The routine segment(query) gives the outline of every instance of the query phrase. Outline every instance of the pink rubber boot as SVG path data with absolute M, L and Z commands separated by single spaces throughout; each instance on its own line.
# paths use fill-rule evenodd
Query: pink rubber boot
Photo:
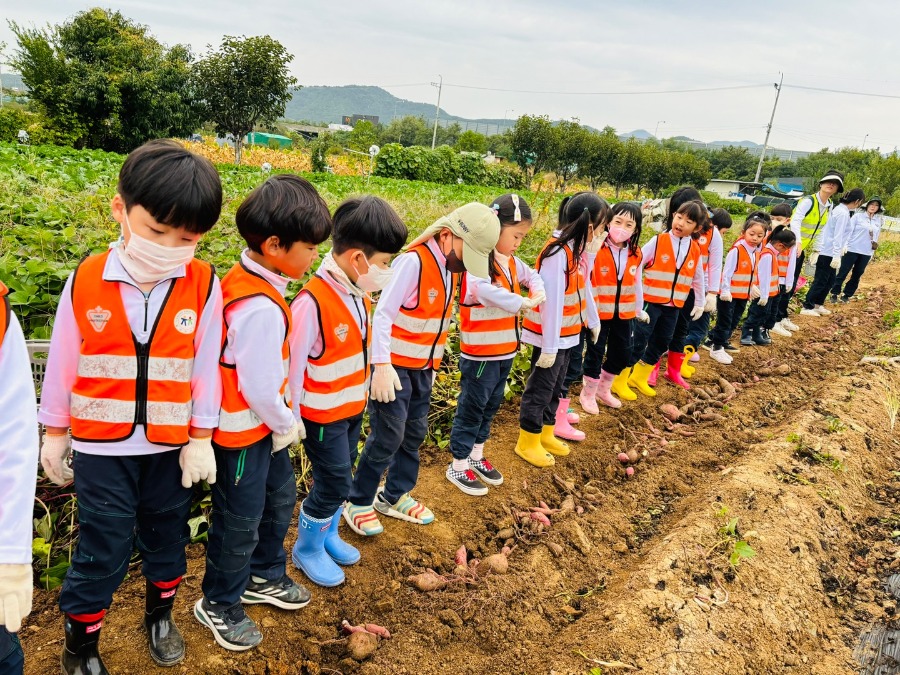
M 584 376 L 582 388 L 579 397 L 579 401 L 584 411 L 589 414 L 594 415 L 599 414 L 599 409 L 596 401 L 596 397 L 598 386 L 601 380 Z
M 681 367 L 685 357 L 684 352 L 678 352 L 668 351 L 667 366 L 664 377 L 671 382 L 689 391 L 691 386 L 682 378 L 681 371 Z
M 567 411 L 567 419 L 570 424 L 574 425 L 580 423 L 580 417 L 578 413 L 571 409 Z
M 586 438 L 584 433 L 572 427 L 567 418 L 567 412 L 570 399 L 559 399 L 558 409 L 556 413 L 554 431 L 554 435 L 565 440 L 578 441 L 582 441 Z
M 651 372 L 651 373 L 648 377 L 647 383 L 652 387 L 655 387 L 657 383 L 660 366 L 660 361 L 658 361 Z
M 601 371 L 601 376 L 599 380 L 597 391 L 597 399 L 609 407 L 614 408 L 621 408 L 622 402 L 611 393 L 611 387 L 616 375 L 605 371 Z

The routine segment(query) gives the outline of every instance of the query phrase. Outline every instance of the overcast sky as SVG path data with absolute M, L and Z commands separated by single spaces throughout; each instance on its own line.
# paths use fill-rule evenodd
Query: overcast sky
M 574 117 L 599 129 L 608 124 L 623 132 L 641 128 L 664 137 L 683 135 L 703 140 L 763 141 L 781 70 L 787 84 L 894 95 L 899 98 L 878 98 L 784 88 L 777 111 L 770 145 L 803 150 L 863 145 L 889 151 L 900 145 L 900 73 L 896 32 L 900 19 L 900 2 L 838 2 L 830 1 L 758 2 L 633 0 L 615 3 L 584 0 L 395 0 L 306 0 L 255 2 L 228 0 L 119 0 L 112 7 L 146 26 L 164 43 L 189 43 L 198 54 L 225 35 L 268 34 L 282 42 L 295 57 L 291 70 L 303 85 L 375 84 L 402 98 L 433 103 L 438 91 L 427 84 L 443 76 L 442 108 L 460 117 L 515 117 L 522 114 L 549 114 L 553 119 Z M 3 0 L 5 18 L 23 24 L 59 23 L 89 5 L 66 0 L 40 0 L 34 3 Z M 766 85 L 762 87 L 698 93 L 638 95 L 577 95 L 501 92 L 496 89 L 578 92 L 629 92 L 735 86 Z M 0 27 L 0 38 L 13 52 L 15 41 L 5 22 Z M 466 89 L 454 84 L 495 90 Z

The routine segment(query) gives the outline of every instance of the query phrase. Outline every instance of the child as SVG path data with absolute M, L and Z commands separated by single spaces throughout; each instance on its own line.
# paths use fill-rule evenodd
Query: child
M 0 672 L 12 675 L 22 675 L 24 666 L 22 650 L 16 634 L 32 606 L 33 576 L 31 547 L 32 525 L 31 518 L 35 494 L 35 467 L 38 457 L 38 442 L 35 389 L 29 366 L 29 357 L 21 327 L 11 310 L 6 286 L 0 281 L 0 380 L 3 384 L 0 388 L 0 438 L 4 439 L 0 452 L 0 464 L 3 468 L 0 478 L 0 493 L 5 497 L 0 512 L 0 638 Z
M 171 141 L 158 140 L 139 147 L 125 159 L 111 206 L 112 216 L 122 227 L 122 237 L 108 251 L 84 259 L 67 281 L 57 309 L 42 392 L 39 421 L 46 426 L 40 461 L 50 480 L 61 485 L 71 480 L 74 472 L 67 465 L 71 432 L 80 528 L 76 548 L 58 601 L 65 616 L 65 642 L 62 654 L 63 673 L 105 673 L 98 647 L 103 618 L 127 570 L 134 544 L 140 550 L 146 586 L 145 622 L 151 656 L 157 664 L 172 666 L 184 659 L 184 641 L 170 614 L 179 583 L 186 570 L 185 546 L 189 540 L 188 516 L 192 499 L 192 484 L 204 480 L 216 483 L 216 463 L 211 441 L 212 429 L 218 424 L 221 396 L 218 362 L 222 341 L 222 295 L 212 266 L 193 257 L 198 240 L 218 221 L 222 202 L 221 180 L 212 164 Z
M 759 291 L 754 285 L 758 259 L 756 251 L 765 236 L 766 222 L 756 218 L 748 218 L 744 224 L 741 236 L 726 256 L 717 303 L 717 324 L 710 334 L 711 350 L 711 358 L 717 362 L 726 365 L 732 363 L 733 359 L 730 353 L 740 351 L 730 345 L 730 339 L 739 322 L 749 300 L 759 297 Z
M 484 456 L 484 445 L 489 435 L 493 418 L 503 401 L 506 382 L 520 344 L 519 311 L 539 305 L 545 297 L 544 284 L 540 276 L 514 255 L 532 225 L 530 207 L 516 194 L 505 194 L 495 200 L 491 207 L 496 213 L 501 225 L 500 237 L 492 254 L 491 279 L 481 279 L 468 273 L 463 275 L 460 297 L 460 391 L 450 437 L 450 448 L 453 459 L 446 472 L 447 479 L 465 493 L 478 496 L 488 493 L 488 487 L 502 484 L 503 476 Z M 530 289 L 530 297 L 524 297 L 519 293 L 522 286 Z
M 295 329 L 291 339 L 291 387 L 294 410 L 305 430 L 303 446 L 312 468 L 313 486 L 300 508 L 297 542 L 292 551 L 292 562 L 314 583 L 327 587 L 342 584 L 345 576 L 339 565 L 352 565 L 360 560 L 359 550 L 340 539 L 338 529 L 345 500 L 349 497 L 368 390 L 371 304 L 370 294 L 382 290 L 391 278 L 390 257 L 398 252 L 407 240 L 407 228 L 388 203 L 372 195 L 345 201 L 334 214 L 333 248 L 324 258 L 317 271 L 291 304 Z
M 628 365 L 631 358 L 634 319 L 640 314 L 642 319 L 647 318 L 643 309 L 643 294 L 640 274 L 641 252 L 639 245 L 642 217 L 641 210 L 635 204 L 623 201 L 611 206 L 607 235 L 596 257 L 590 277 L 594 300 L 601 324 L 600 334 L 596 344 L 587 339 L 583 386 L 580 395 L 580 402 L 585 411 L 591 414 L 599 414 L 597 400 L 612 408 L 619 408 L 623 403 L 614 393 L 627 400 L 635 400 L 638 396 L 627 387 Z
M 778 255 L 779 289 L 779 296 L 776 314 L 776 325 L 770 330 L 774 334 L 789 337 L 801 327 L 788 320 L 787 305 L 782 302 L 783 298 L 787 293 L 787 288 L 793 272 L 792 263 L 796 261 L 796 246 L 790 250 Z M 783 225 L 789 228 L 792 210 L 786 202 L 774 206 L 771 212 L 772 226 L 776 227 Z
M 371 429 L 361 457 L 343 516 L 353 531 L 365 536 L 378 535 L 383 529 L 375 512 L 422 526 L 433 522 L 434 514 L 409 494 L 417 482 L 419 466 L 419 447 L 427 434 L 427 419 L 432 385 L 443 355 L 459 277 L 465 270 L 482 279 L 489 276 L 489 255 L 500 235 L 500 223 L 493 210 L 483 204 L 469 203 L 439 219 L 410 244 L 409 250 L 395 259 L 391 281 L 382 293 L 373 317 L 372 330 L 373 337 L 371 397 L 368 403 Z M 378 488 L 385 469 L 389 472 L 384 487 Z
M 752 302 L 742 330 L 741 346 L 764 345 L 772 344 L 768 331 L 775 325 L 778 305 L 779 279 L 778 255 L 790 250 L 796 242 L 796 238 L 792 231 L 783 225 L 779 225 L 772 232 L 768 241 L 763 248 L 757 261 L 755 288 L 758 289 L 759 297 Z
M 596 343 L 600 332 L 600 321 L 586 279 L 586 273 L 603 240 L 602 236 L 594 234 L 595 227 L 608 220 L 609 205 L 593 192 L 580 192 L 563 199 L 559 209 L 559 226 L 538 256 L 536 268 L 544 284 L 547 299 L 540 308 L 527 310 L 523 324 L 523 342 L 533 345 L 531 368 L 520 405 L 520 433 L 514 452 L 536 467 L 546 467 L 555 464 L 555 456 L 567 456 L 570 446 L 554 437 L 561 434 L 572 440 L 579 439 L 567 420 L 569 399 L 561 396 L 571 350 L 578 348 L 581 331 L 586 326 L 591 332 L 590 340 Z
M 723 240 L 715 221 L 716 216 L 713 212 L 708 226 L 700 233 L 698 240 L 701 250 L 701 263 L 706 279 L 706 295 L 704 301 L 704 312 L 698 319 L 689 321 L 687 334 L 683 348 L 685 355 L 682 365 L 681 374 L 683 378 L 690 378 L 696 369 L 689 362 L 699 359 L 698 352 L 708 333 L 712 315 L 715 312 L 721 279 L 723 259 Z M 677 350 L 678 344 L 670 345 L 670 349 Z M 729 215 L 728 222 L 732 220 Z
M 327 206 L 311 184 L 296 175 L 275 175 L 253 190 L 240 205 L 235 216 L 236 227 L 247 244 L 238 263 L 222 278 L 224 334 L 220 367 L 223 390 L 219 425 L 213 435 L 218 478 L 212 492 L 212 510 L 202 594 L 193 609 L 198 622 L 210 629 L 216 642 L 225 649 L 239 652 L 256 646 L 263 638 L 252 619 L 244 612 L 242 604 L 268 603 L 283 609 L 298 609 L 309 603 L 310 593 L 287 576 L 283 543 L 296 503 L 296 482 L 289 453 L 283 450 L 297 441 L 300 431 L 292 412 L 287 381 L 290 354 L 291 314 L 284 298 L 289 280 L 302 277 L 317 256 L 317 246 L 330 235 L 331 221 Z
M 713 225 L 719 233 L 719 234 L 724 240 L 725 233 L 733 226 L 733 220 L 729 212 L 723 208 L 712 209 L 712 216 L 711 218 Z
M 724 235 L 733 226 L 733 219 L 725 208 L 714 208 L 712 212 L 711 220 L 719 241 L 719 255 L 715 257 L 711 264 L 715 266 L 715 260 L 719 261 L 717 268 L 718 279 L 716 279 L 715 274 L 707 273 L 707 283 L 718 289 L 721 283 L 722 261 L 722 252 L 724 248 Z M 692 323 L 688 336 L 687 343 L 694 348 L 694 352 L 689 359 L 686 359 L 686 363 L 696 363 L 701 359 L 696 346 L 700 345 L 708 350 L 712 346 L 708 338 L 711 319 L 715 311 L 711 312 L 705 312 L 703 317 L 696 323 Z M 681 368 L 684 375 L 685 366 Z M 716 303 L 719 297 L 715 297 Z M 701 334 L 701 328 L 705 331 Z
M 853 215 L 847 239 L 846 253 L 842 256 L 840 268 L 831 291 L 833 302 L 848 302 L 855 294 L 860 280 L 874 252 L 877 248 L 882 224 L 882 214 L 884 210 L 880 197 L 873 197 L 864 205 L 862 210 Z M 844 285 L 843 295 L 839 295 L 844 282 L 849 274 L 851 279 Z
M 632 360 L 637 359 L 627 383 L 648 396 L 655 396 L 656 392 L 648 383 L 649 377 L 673 338 L 679 314 L 690 294 L 693 290 L 694 306 L 689 315 L 692 320 L 698 319 L 704 311 L 705 277 L 701 262 L 701 250 L 693 236 L 708 223 L 707 209 L 703 203 L 692 200 L 682 204 L 672 216 L 671 229 L 661 233 L 646 243 L 642 249 L 644 278 L 643 284 L 645 304 L 648 321 L 637 327 L 635 338 L 636 348 Z M 669 351 L 665 378 L 686 389 L 691 388 L 682 378 L 680 372 L 685 356 L 684 352 Z

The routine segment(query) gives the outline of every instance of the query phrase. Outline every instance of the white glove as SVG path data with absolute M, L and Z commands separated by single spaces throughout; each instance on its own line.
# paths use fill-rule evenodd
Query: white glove
M 605 231 L 598 235 L 595 230 L 592 240 L 587 243 L 585 248 L 585 252 L 590 255 L 596 255 L 599 251 L 603 243 L 609 234 Z
M 642 323 L 649 324 L 650 320 L 649 314 L 643 310 L 639 310 L 636 315 L 636 320 Z
M 719 297 L 723 302 L 731 302 L 732 300 L 732 296 L 731 292 L 727 290 L 724 290 L 720 292 Z
M 304 423 L 301 418 L 300 420 L 297 420 L 299 440 L 306 440 L 307 434 Z
M 600 324 L 599 324 L 593 328 L 589 329 L 591 334 L 592 344 L 596 344 L 599 338 L 600 334 L 601 328 Z
M 375 365 L 370 389 L 372 397 L 377 401 L 383 403 L 391 402 L 396 400 L 396 391 L 402 390 L 401 382 L 393 366 L 389 363 Z
M 543 303 L 546 299 L 546 293 L 542 290 L 531 296 L 524 298 L 521 307 L 524 310 L 531 309 Z
M 706 294 L 704 308 L 704 313 L 713 313 L 716 309 L 716 301 L 717 297 L 715 293 L 710 292 Z
M 817 261 L 819 256 L 819 252 L 814 252 L 810 257 L 810 263 L 811 265 L 815 265 Z
M 751 285 L 749 294 L 749 298 L 751 301 L 759 298 L 761 294 L 759 287 L 755 285 Z
M 690 318 L 695 321 L 700 319 L 704 312 L 704 305 L 697 305 L 690 311 Z
M 189 443 L 182 447 L 179 458 L 179 464 L 182 470 L 182 486 L 188 488 L 202 480 L 206 480 L 210 485 L 216 482 L 216 464 L 211 437 L 205 438 L 189 438 Z
M 841 261 L 841 256 L 834 256 L 830 264 L 830 267 L 835 270 L 839 270 L 840 269 Z
M 272 437 L 273 453 L 281 450 L 295 443 L 300 436 L 300 427 L 295 420 L 289 430 L 283 434 L 273 433 Z M 303 435 L 305 438 L 305 429 Z
M 40 460 L 46 474 L 56 485 L 63 485 L 73 480 L 73 471 L 66 461 L 70 453 L 70 439 L 68 434 L 45 434 L 40 454 Z
M 764 298 L 760 297 L 758 301 L 758 305 L 761 307 L 765 307 L 767 305 L 768 299 L 769 298 Z
M 536 367 L 545 369 L 553 366 L 555 362 L 557 357 L 557 353 L 550 354 L 546 353 L 542 353 L 535 363 Z
M 21 627 L 21 621 L 30 613 L 32 606 L 33 584 L 33 571 L 30 564 L 0 564 L 0 625 L 4 626 L 10 632 L 17 632 Z

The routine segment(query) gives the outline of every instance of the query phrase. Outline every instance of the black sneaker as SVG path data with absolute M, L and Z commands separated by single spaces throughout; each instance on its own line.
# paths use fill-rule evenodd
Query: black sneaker
M 293 581 L 288 575 L 284 575 L 280 580 L 266 581 L 259 583 L 254 582 L 252 576 L 241 598 L 241 603 L 246 604 L 252 604 L 267 603 L 286 610 L 294 610 L 304 607 L 310 602 L 311 594 L 306 588 Z
M 761 328 L 761 333 L 766 344 L 771 344 L 772 341 L 769 333 L 769 329 L 765 328 Z
M 836 304 L 838 301 L 838 296 L 836 295 L 831 295 L 829 299 L 832 304 Z
M 727 341 L 723 347 L 726 352 L 733 353 L 740 353 L 740 348 L 734 345 Z
M 469 469 L 462 471 L 455 471 L 452 465 L 449 465 L 445 475 L 449 481 L 458 487 L 463 493 L 475 496 L 482 496 L 488 494 L 488 487 L 478 479 L 474 471 Z
M 708 351 L 711 351 L 714 346 L 714 344 L 711 339 L 707 338 L 704 343 L 700 346 Z
M 487 459 L 475 460 L 468 458 L 469 465 L 473 472 L 484 482 L 493 486 L 497 486 L 503 484 L 503 476 Z
M 200 623 L 210 629 L 216 642 L 225 649 L 232 651 L 244 651 L 256 646 L 261 642 L 263 638 L 256 625 L 246 614 L 240 602 L 230 607 L 211 603 L 202 597 L 194 606 L 194 615 Z
M 837 300 L 837 302 L 842 303 L 840 304 L 848 303 L 850 299 L 846 296 L 839 296 Z

